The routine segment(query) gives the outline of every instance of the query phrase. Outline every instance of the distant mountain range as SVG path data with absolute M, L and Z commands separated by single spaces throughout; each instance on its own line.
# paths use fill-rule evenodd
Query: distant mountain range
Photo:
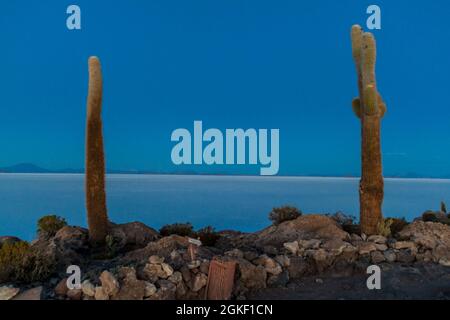
M 77 169 L 69 168 L 57 170 L 50 170 L 36 165 L 32 163 L 22 163 L 0 168 L 0 173 L 55 173 L 78 174 L 83 174 L 85 169 Z M 186 170 L 168 171 L 151 171 L 129 170 L 121 170 L 107 169 L 107 173 L 114 174 L 172 174 L 195 175 L 224 175 L 227 173 L 216 172 L 218 173 L 204 172 L 199 172 Z M 450 178 L 450 174 L 441 176 L 427 176 L 411 172 L 412 173 L 393 175 L 387 175 L 384 177 L 397 178 L 441 178 L 445 179 Z M 334 175 L 314 174 L 288 175 L 281 175 L 278 176 L 300 176 L 323 177 L 359 177 L 355 174 L 340 175 L 338 174 Z

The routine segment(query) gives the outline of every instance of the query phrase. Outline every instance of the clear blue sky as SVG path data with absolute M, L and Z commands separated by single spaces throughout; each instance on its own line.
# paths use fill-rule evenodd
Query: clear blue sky
M 377 74 L 379 89 L 387 103 L 388 111 L 383 121 L 382 138 L 385 175 L 404 174 L 410 172 L 438 176 L 450 174 L 450 33 L 449 21 L 450 2 L 445 0 L 421 1 L 399 1 L 323 0 L 319 1 L 231 0 L 141 0 L 113 1 L 61 0 L 31 1 L 14 0 L 0 3 L 0 151 L 0 167 L 28 161 L 50 169 L 84 167 L 84 137 L 87 85 L 87 59 L 91 54 L 101 57 L 104 74 L 104 132 L 108 167 L 112 169 L 166 171 L 176 169 L 170 158 L 171 147 L 170 134 L 175 128 L 191 128 L 194 120 L 203 120 L 204 127 L 227 128 L 280 128 L 280 174 L 359 174 L 360 125 L 351 110 L 351 100 L 357 94 L 356 79 L 348 34 L 353 23 L 365 24 L 365 9 L 370 4 L 378 4 L 382 10 L 382 30 L 375 32 L 378 43 Z M 82 12 L 82 31 L 69 31 L 66 27 L 66 7 L 71 4 L 80 5 Z M 180 168 L 213 172 L 258 173 L 259 167 L 228 168 L 223 165 L 206 168 Z

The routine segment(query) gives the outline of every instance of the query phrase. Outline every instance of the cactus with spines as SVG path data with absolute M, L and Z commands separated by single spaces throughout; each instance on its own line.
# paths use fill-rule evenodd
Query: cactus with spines
M 103 141 L 101 112 L 102 110 L 102 77 L 100 61 L 97 57 L 90 57 L 88 62 L 89 68 L 89 85 L 87 103 L 86 145 L 86 168 L 85 185 L 87 214 L 90 240 L 93 245 L 104 244 L 108 232 L 108 220 L 106 204 L 105 181 L 105 165 Z
M 383 220 L 382 211 L 382 205 L 384 193 L 384 183 L 382 173 L 382 159 L 381 154 L 380 131 L 381 121 L 386 111 L 386 106 L 382 98 L 377 89 L 375 73 L 376 53 L 376 43 L 373 34 L 363 31 L 359 25 L 354 25 L 351 30 L 352 52 L 357 72 L 359 97 L 353 99 L 352 104 L 352 108 L 355 115 L 361 120 L 361 163 L 362 167 L 359 191 L 360 203 L 360 216 L 361 232 L 370 235 L 379 233 L 378 227 Z

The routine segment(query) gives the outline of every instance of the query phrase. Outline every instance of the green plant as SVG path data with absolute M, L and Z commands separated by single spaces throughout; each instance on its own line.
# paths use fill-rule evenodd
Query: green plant
M 391 236 L 391 227 L 393 223 L 394 222 L 390 219 L 384 219 L 380 221 L 377 226 L 377 230 L 376 234 L 381 235 L 385 237 L 387 237 Z
M 193 227 L 191 223 L 175 223 L 173 224 L 169 224 L 162 227 L 159 232 L 163 236 L 169 236 L 174 234 L 176 235 L 183 236 L 187 236 L 191 237 L 195 234 L 193 230 Z
M 46 237 L 51 237 L 55 235 L 62 227 L 67 226 L 67 223 L 65 219 L 61 217 L 54 215 L 49 215 L 42 217 L 38 220 L 37 224 L 38 230 L 38 234 L 42 235 Z
M 377 90 L 375 77 L 376 45 L 374 36 L 368 32 L 363 32 L 362 28 L 358 25 L 354 25 L 351 30 L 352 52 L 357 71 L 359 96 L 352 101 L 352 107 L 354 112 L 361 122 L 361 162 L 362 166 L 359 192 L 360 194 L 360 219 L 361 231 L 367 235 L 371 235 L 377 233 L 378 226 L 382 220 L 382 205 L 384 193 L 384 183 L 382 173 L 381 144 L 380 141 L 380 129 L 381 121 L 386 111 L 386 106 Z
M 215 230 L 212 226 L 206 226 L 196 232 L 196 237 L 199 238 L 203 245 L 208 246 L 214 246 L 220 237 L 220 236 Z
M 22 242 L 8 243 L 4 244 L 0 250 L 0 282 L 25 282 L 27 283 L 46 280 L 55 270 L 55 262 L 53 258 L 48 255 L 36 250 L 26 242 L 20 241 Z
M 85 181 L 86 185 L 86 203 L 90 240 L 92 244 L 103 244 L 108 233 L 108 220 L 106 204 L 105 179 L 105 164 L 103 143 L 102 124 L 101 112 L 102 108 L 102 77 L 100 61 L 97 57 L 89 57 L 89 86 L 87 104 L 86 147 L 86 177 Z
M 105 254 L 106 258 L 112 258 L 117 254 L 118 248 L 118 241 L 111 235 L 107 235 L 105 239 L 105 250 L 106 250 Z
M 269 218 L 273 223 L 274 225 L 278 225 L 283 222 L 286 221 L 293 220 L 297 218 L 302 215 L 302 212 L 296 208 L 291 206 L 282 206 L 284 207 L 273 208 L 271 212 L 269 214 Z

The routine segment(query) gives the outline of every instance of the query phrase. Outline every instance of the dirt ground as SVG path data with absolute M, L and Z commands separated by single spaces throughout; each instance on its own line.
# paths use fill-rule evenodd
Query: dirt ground
M 286 288 L 268 288 L 250 295 L 249 299 L 274 300 L 362 300 L 368 299 L 373 300 L 387 299 L 387 300 L 410 299 L 429 299 L 450 300 L 450 268 L 435 264 L 425 264 L 410 266 L 396 265 L 391 266 L 382 266 L 381 279 L 381 290 L 369 290 L 366 284 L 367 278 L 371 275 L 360 274 L 349 277 L 335 277 L 328 275 L 309 277 L 291 281 Z

